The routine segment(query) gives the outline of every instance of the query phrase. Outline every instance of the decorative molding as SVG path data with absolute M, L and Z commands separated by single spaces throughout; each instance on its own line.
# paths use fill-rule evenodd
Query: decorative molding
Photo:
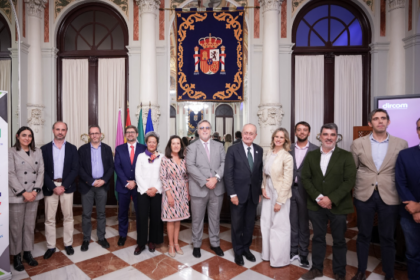
M 374 2 L 376 1 L 372 0 L 362 0 L 370 9 L 372 12 L 373 14 L 374 10 Z
M 389 11 L 391 12 L 393 10 L 401 8 L 405 8 L 405 6 L 406 0 L 388 0 L 389 4 Z
M 281 3 L 285 0 L 258 0 L 262 8 L 264 14 L 266 11 L 270 11 L 272 10 L 276 11 L 280 11 L 280 7 Z
M 10 23 L 12 23 L 13 13 L 13 11 L 9 1 L 7 0 L 5 1 L 0 1 L 0 10 L 3 11 L 6 16 L 6 17 Z M 13 0 L 14 5 L 17 13 L 18 13 L 18 2 L 17 0 Z
M 54 9 L 55 19 L 56 19 L 63 9 L 68 5 L 74 1 L 75 0 L 54 0 Z
M 150 107 L 152 114 L 152 120 L 155 131 L 158 129 L 159 123 L 159 119 L 161 115 L 160 110 L 160 106 L 151 104 L 151 106 L 143 106 L 143 117 L 142 115 L 143 125 L 145 126 L 147 122 L 148 112 Z M 137 118 L 137 123 L 139 118 L 140 112 L 140 105 L 137 106 L 137 111 L 135 115 Z
M 136 0 L 136 2 L 139 7 L 140 15 L 144 13 L 152 13 L 156 15 L 159 10 L 160 2 L 162 1 L 158 0 Z
M 43 105 L 27 103 L 27 109 L 28 115 L 27 124 L 34 132 L 38 136 L 37 139 L 39 139 L 39 134 L 42 134 L 43 128 L 44 122 L 45 124 L 45 120 L 43 117 L 43 111 L 45 107 Z
M 43 48 L 41 49 L 42 57 L 49 58 L 54 57 L 52 58 L 57 58 L 57 54 L 59 50 L 56 48 Z
M 108 0 L 112 2 L 120 8 L 122 12 L 126 15 L 127 18 L 129 18 L 129 9 L 128 0 Z
M 289 44 L 285 44 L 279 45 L 279 54 L 290 54 L 294 51 L 292 49 L 295 44 L 293 43 Z
M 135 55 L 140 55 L 141 53 L 141 47 L 137 46 L 126 46 L 126 47 L 128 51 L 128 56 Z
M 43 14 L 47 3 L 47 0 L 24 0 L 24 1 L 29 8 L 28 16 L 34 16 L 38 18 L 42 19 Z
M 403 39 L 404 44 L 404 48 L 406 49 L 410 48 L 414 46 L 420 45 L 420 34 L 415 34 L 417 35 L 414 35 L 407 37 Z
M 30 53 L 29 52 L 30 45 L 24 42 L 21 42 L 21 53 L 26 54 Z M 17 58 L 18 56 L 18 49 L 17 47 L 15 48 L 11 48 L 7 49 L 10 51 L 10 57 L 13 58 Z
M 293 16 L 300 6 L 306 1 L 308 0 L 292 0 L 292 18 Z
M 371 49 L 371 54 L 382 52 L 387 52 L 389 49 L 390 43 L 374 43 L 369 45 Z
M 284 115 L 284 113 L 282 109 L 282 105 L 279 103 L 265 103 L 267 104 L 262 104 L 258 106 L 259 109 L 257 114 L 260 127 L 263 128 L 268 126 L 272 128 L 273 132 L 276 128 L 280 126 Z

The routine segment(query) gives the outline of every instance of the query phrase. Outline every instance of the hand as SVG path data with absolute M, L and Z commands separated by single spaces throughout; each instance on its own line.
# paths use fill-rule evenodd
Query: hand
M 36 196 L 37 195 L 35 195 L 31 192 L 25 192 L 21 195 L 24 197 L 25 202 L 31 202 L 35 200 Z
M 95 187 L 99 187 L 99 180 L 95 180 L 93 183 L 94 188 Z
M 216 177 L 211 177 L 213 178 L 208 178 L 207 180 L 206 187 L 210 189 L 214 189 L 216 186 L 217 182 L 218 182 Z
M 105 183 L 105 181 L 101 179 L 97 179 L 99 180 L 96 180 L 97 185 L 96 186 L 94 185 L 96 187 L 100 187 L 104 185 Z
M 270 197 L 269 197 L 265 188 L 263 188 L 262 191 L 263 197 L 266 199 L 270 199 Z
M 238 197 L 236 196 L 234 197 L 232 197 L 231 200 L 232 204 L 236 205 L 236 207 L 239 203 Z
M 167 197 L 168 203 L 170 207 L 174 207 L 174 199 L 170 193 L 169 192 L 169 196 L 168 194 Z
M 409 213 L 413 215 L 413 214 L 418 213 L 420 212 L 420 204 L 416 202 L 412 201 L 403 201 L 404 204 L 406 204 L 405 208 Z
M 415 213 L 413 216 L 413 218 L 416 223 L 420 223 L 420 213 Z
M 126 187 L 130 190 L 133 190 L 135 188 L 136 184 L 136 182 L 134 180 L 132 181 L 127 180 L 127 184 L 128 183 Z
M 65 190 L 63 186 L 57 186 L 57 187 L 53 189 L 53 192 L 57 195 L 59 196 L 65 192 Z
M 259 195 L 259 203 L 261 203 L 262 197 L 262 195 Z
M 187 197 L 188 201 L 192 200 L 191 199 L 190 195 L 189 194 L 188 192 Z
M 157 191 L 157 189 L 153 187 L 152 187 L 150 188 L 146 191 L 146 192 L 149 197 L 154 197 L 156 195 Z
M 281 209 L 281 204 L 280 206 L 277 202 L 274 207 L 274 212 L 279 212 Z
M 318 203 L 318 205 L 322 207 L 322 208 L 331 209 L 332 205 L 332 203 L 330 199 L 326 196 L 325 196 L 321 198 L 320 199 Z

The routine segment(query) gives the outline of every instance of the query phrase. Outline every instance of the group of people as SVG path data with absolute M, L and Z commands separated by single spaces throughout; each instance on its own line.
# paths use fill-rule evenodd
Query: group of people
M 197 124 L 198 139 L 187 144 L 178 135 L 171 136 L 162 154 L 158 152 L 159 136 L 155 131 L 145 134 L 145 146 L 137 142 L 138 132 L 136 126 L 126 126 L 125 132 L 126 143 L 116 147 L 114 158 L 111 148 L 101 141 L 101 129 L 97 126 L 90 126 L 89 131 L 91 142 L 78 148 L 66 141 L 67 125 L 59 120 L 53 126 L 54 140 L 39 149 L 35 148 L 34 134 L 29 127 L 21 127 L 16 134 L 16 142 L 9 152 L 10 250 L 14 260 L 14 268 L 19 271 L 23 270 L 22 259 L 32 266 L 38 264 L 32 255 L 36 214 L 39 200 L 45 197 L 45 232 L 48 250 L 43 254 L 46 260 L 56 251 L 56 211 L 60 200 L 63 218 L 65 252 L 69 255 L 73 255 L 73 194 L 76 189 L 75 179 L 79 176 L 79 191 L 82 195 L 83 214 L 82 219 L 83 241 L 81 251 L 88 251 L 92 228 L 92 208 L 96 205 L 98 243 L 105 248 L 110 248 L 105 236 L 106 221 L 105 208 L 108 189 L 115 172 L 119 206 L 118 216 L 119 246 L 124 246 L 127 237 L 129 204 L 132 199 L 136 208 L 137 230 L 137 246 L 133 254 L 137 255 L 147 248 L 153 253 L 157 245 L 163 243 L 163 222 L 167 222 L 168 254 L 172 257 L 184 253 L 178 242 L 181 221 L 192 217 L 192 234 L 193 256 L 200 259 L 205 212 L 207 212 L 211 250 L 218 256 L 225 255 L 220 246 L 220 215 L 225 191 L 230 199 L 231 233 L 235 264 L 243 266 L 245 258 L 253 263 L 257 260 L 250 250 L 258 205 L 262 201 L 261 221 L 262 247 L 261 257 L 273 267 L 287 266 L 294 260 L 299 260 L 302 267 L 309 267 L 308 252 L 310 235 L 309 220 L 313 227 L 312 250 L 312 268 L 301 277 L 306 280 L 323 276 L 323 266 L 326 250 L 326 234 L 329 226 L 333 239 L 333 272 L 337 280 L 346 279 L 346 244 L 347 214 L 353 213 L 355 206 L 358 213 L 358 234 L 357 243 L 358 271 L 352 280 L 364 280 L 375 213 L 377 212 L 383 268 L 386 280 L 394 278 L 395 245 L 394 235 L 399 213 L 407 244 L 408 277 L 413 280 L 420 275 L 420 187 L 420 146 L 407 149 L 407 142 L 386 132 L 390 121 L 388 113 L 382 109 L 375 109 L 369 116 L 369 124 L 373 130 L 371 134 L 353 141 L 350 152 L 337 147 L 338 128 L 334 123 L 324 124 L 320 130 L 321 148 L 307 141 L 312 129 L 306 121 L 295 124 L 296 143 L 292 144 L 288 131 L 281 127 L 272 133 L 270 148 L 266 155 L 261 147 L 253 142 L 258 134 L 255 124 L 245 124 L 237 140 L 225 150 L 224 144 L 212 139 L 212 125 L 204 119 Z M 420 139 L 420 118 L 416 127 Z

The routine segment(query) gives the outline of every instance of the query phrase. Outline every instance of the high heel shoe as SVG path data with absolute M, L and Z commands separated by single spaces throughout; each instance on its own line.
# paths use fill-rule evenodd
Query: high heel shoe
M 173 258 L 177 255 L 176 254 L 175 251 L 174 246 L 172 246 L 168 245 L 168 255 Z M 170 248 L 174 249 L 173 250 L 173 251 L 172 253 Z
M 179 244 L 174 244 L 174 246 L 176 253 L 180 254 L 181 255 L 185 254 L 184 253 L 182 249 L 180 248 Z

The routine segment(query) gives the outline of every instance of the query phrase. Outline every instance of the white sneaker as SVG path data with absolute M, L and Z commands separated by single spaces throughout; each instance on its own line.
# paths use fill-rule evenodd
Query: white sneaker
M 290 260 L 292 263 L 295 259 L 296 260 L 300 261 L 300 258 L 298 254 L 295 255 L 291 254 L 290 256 Z

